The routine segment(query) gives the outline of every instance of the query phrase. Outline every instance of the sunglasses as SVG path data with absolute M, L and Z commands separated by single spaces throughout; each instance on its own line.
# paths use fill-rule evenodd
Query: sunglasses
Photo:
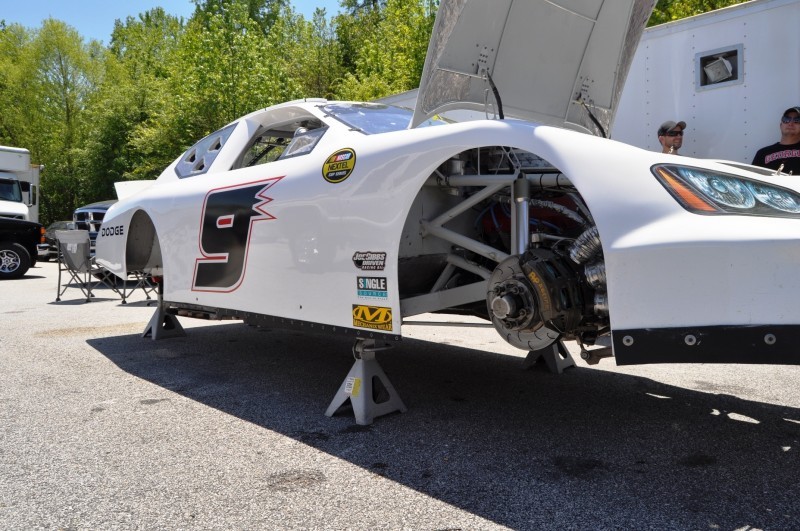
M 800 117 L 795 117 L 783 116 L 781 120 L 782 123 L 787 124 L 791 123 L 800 124 Z
M 672 137 L 679 136 L 683 136 L 684 133 L 681 131 L 672 131 L 665 133 L 665 136 Z

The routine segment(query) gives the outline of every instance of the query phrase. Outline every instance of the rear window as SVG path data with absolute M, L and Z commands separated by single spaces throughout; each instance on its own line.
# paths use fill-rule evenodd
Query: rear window
M 234 130 L 236 123 L 233 123 L 222 129 L 208 135 L 187 150 L 182 156 L 175 169 L 177 175 L 181 178 L 189 177 L 203 174 L 207 172 L 219 152 Z

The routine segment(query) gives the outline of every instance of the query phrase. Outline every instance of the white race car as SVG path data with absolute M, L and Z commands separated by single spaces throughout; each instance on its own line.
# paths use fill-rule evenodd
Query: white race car
M 800 309 L 800 197 L 796 178 L 741 164 L 649 152 L 605 138 L 636 45 L 653 5 L 653 1 L 458 0 L 441 2 L 414 111 L 375 103 L 310 100 L 288 102 L 251 113 L 202 139 L 174 161 L 150 187 L 110 207 L 97 240 L 97 262 L 121 277 L 139 271 L 158 277 L 162 294 L 154 336 L 174 315 L 240 319 L 253 324 L 307 328 L 315 332 L 348 334 L 363 340 L 399 340 L 404 321 L 421 313 L 438 312 L 482 317 L 511 345 L 533 352 L 550 352 L 564 341 L 577 340 L 591 353 L 600 345 L 621 364 L 677 362 L 800 363 Z

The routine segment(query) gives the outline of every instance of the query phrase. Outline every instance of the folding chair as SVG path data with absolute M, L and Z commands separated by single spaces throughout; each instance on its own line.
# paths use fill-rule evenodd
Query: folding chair
M 150 275 L 141 271 L 132 271 L 128 273 L 128 279 L 121 282 L 120 287 L 120 293 L 122 297 L 122 304 L 127 304 L 127 299 L 136 289 L 141 289 L 145 294 L 147 301 L 151 301 L 151 294 L 156 293 L 157 286 L 154 284 Z M 130 287 L 127 285 L 132 282 L 134 286 Z M 150 302 L 147 303 L 149 306 Z
M 92 291 L 101 283 L 120 296 L 120 292 L 116 285 L 116 276 L 103 268 L 96 265 L 90 251 L 90 240 L 88 230 L 67 230 L 65 231 L 54 231 L 58 249 L 58 281 L 56 301 L 61 301 L 61 297 L 66 291 L 68 287 L 78 287 L 86 298 L 86 302 L 90 302 L 93 295 Z M 62 286 L 62 272 L 66 272 L 69 276 Z

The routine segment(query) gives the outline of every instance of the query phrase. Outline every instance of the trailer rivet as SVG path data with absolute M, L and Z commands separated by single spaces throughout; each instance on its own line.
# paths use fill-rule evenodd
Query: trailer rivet
M 623 345 L 627 346 L 631 346 L 634 342 L 634 340 L 632 336 L 628 335 L 626 336 L 624 336 L 622 340 Z
M 773 345 L 775 344 L 777 340 L 775 335 L 773 334 L 766 334 L 764 338 L 765 343 L 768 345 Z
M 685 337 L 685 341 L 686 345 L 690 346 L 694 346 L 697 342 L 697 338 L 693 335 L 690 334 Z

